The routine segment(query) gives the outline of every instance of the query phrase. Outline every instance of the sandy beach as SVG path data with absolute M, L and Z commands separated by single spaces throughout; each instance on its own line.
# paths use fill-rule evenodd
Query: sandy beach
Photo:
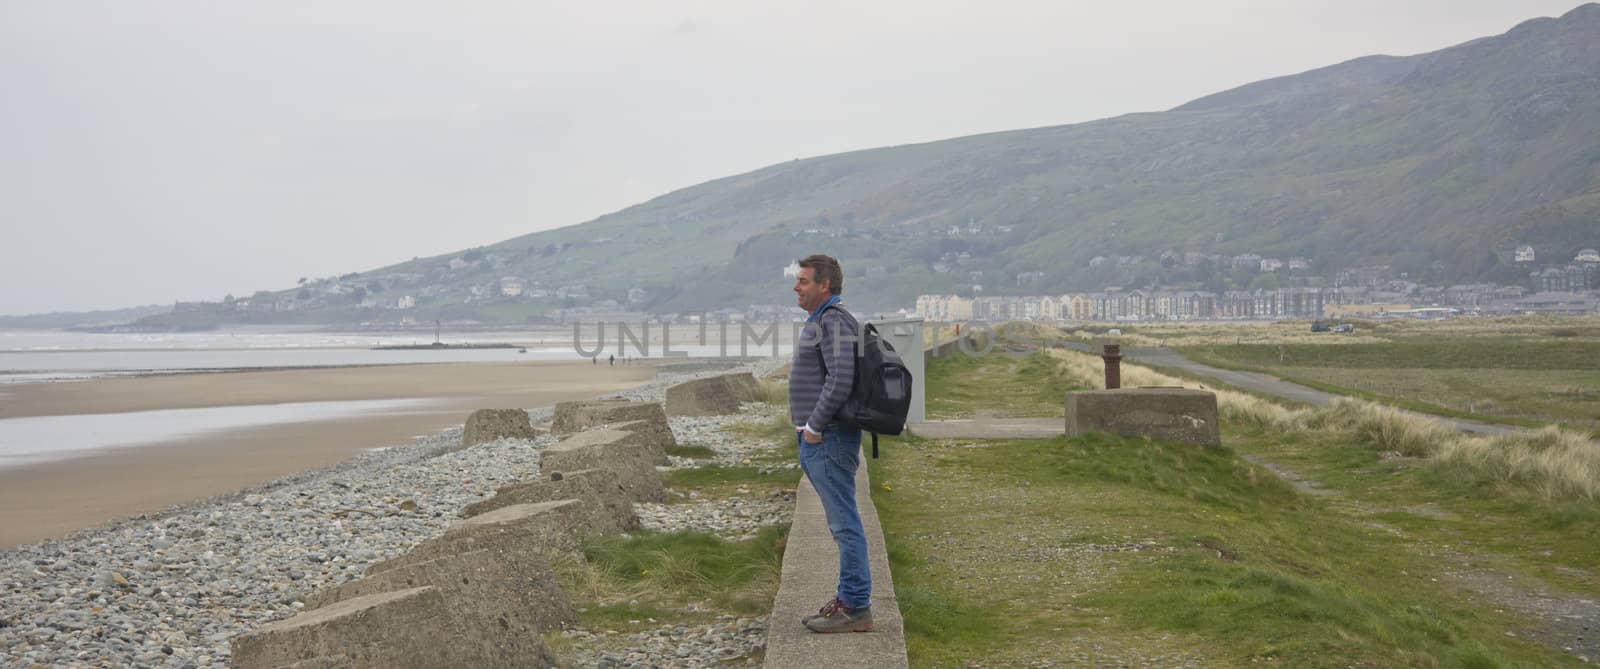
M 403 413 L 375 414 L 243 429 L 205 436 L 107 451 L 63 461 L 0 469 L 0 549 L 60 536 L 117 519 L 256 485 L 290 474 L 337 463 L 367 449 L 409 443 L 413 437 L 458 425 L 476 408 L 529 408 L 616 392 L 648 382 L 656 374 L 652 365 L 598 366 L 582 362 L 466 363 L 164 375 L 11 386 L 0 390 L 0 419 L 290 403 L 401 399 L 421 400 Z

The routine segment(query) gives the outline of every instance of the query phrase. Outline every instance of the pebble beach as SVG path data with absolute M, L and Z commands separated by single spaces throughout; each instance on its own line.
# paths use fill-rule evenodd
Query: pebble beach
M 309 593 L 358 578 L 372 564 L 400 555 L 416 544 L 444 533 L 468 504 L 489 498 L 499 487 L 538 476 L 541 450 L 557 441 L 549 435 L 533 440 L 500 440 L 462 449 L 460 427 L 357 456 L 332 466 L 284 477 L 266 484 L 0 552 L 0 657 L 5 667 L 227 667 L 232 636 L 300 612 Z M 583 658 L 580 666 L 705 666 L 749 653 L 765 644 L 766 620 L 727 618 L 709 626 L 666 628 L 636 635 Z M 793 495 L 637 505 L 645 530 L 702 530 L 730 539 L 746 538 L 762 527 L 789 523 Z M 720 428 L 732 422 L 771 420 L 775 407 L 748 404 L 741 415 L 669 419 L 678 442 L 709 447 L 716 455 L 708 460 L 673 459 L 673 468 L 740 460 L 747 451 L 772 445 L 743 443 Z M 645 385 L 609 396 L 658 401 L 667 386 L 724 370 L 682 374 L 665 373 Z M 762 359 L 738 368 L 761 376 L 783 365 L 783 359 Z M 529 409 L 534 424 L 550 420 L 550 407 Z M 604 631 L 570 630 L 577 644 Z

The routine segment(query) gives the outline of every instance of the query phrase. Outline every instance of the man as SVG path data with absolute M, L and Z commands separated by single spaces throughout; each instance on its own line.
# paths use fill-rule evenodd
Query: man
M 790 416 L 796 428 L 800 465 L 820 498 L 831 533 L 838 548 L 840 570 L 837 590 L 832 600 L 802 622 L 809 629 L 817 633 L 863 632 L 872 630 L 871 581 L 863 526 L 855 501 L 855 476 L 860 463 L 861 430 L 838 422 L 835 417 L 851 393 L 854 380 L 856 341 L 859 336 L 856 321 L 838 305 L 843 286 L 842 270 L 836 259 L 825 255 L 813 255 L 798 261 L 799 268 L 794 288 L 799 306 L 811 314 L 796 344 L 789 387 Z

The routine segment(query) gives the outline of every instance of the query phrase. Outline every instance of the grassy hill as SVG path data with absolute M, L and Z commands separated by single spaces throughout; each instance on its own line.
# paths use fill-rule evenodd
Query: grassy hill
M 1156 259 L 1164 250 L 1311 258 L 1319 275 L 1358 265 L 1389 264 L 1414 279 L 1441 283 L 1526 278 L 1509 258 L 1516 244 L 1532 244 L 1543 258 L 1568 257 L 1578 248 L 1600 246 L 1600 5 L 1586 4 L 1559 18 L 1532 19 L 1504 33 L 1415 57 L 1373 56 L 1217 93 L 1164 112 L 1131 114 L 1087 123 L 1005 132 L 792 161 L 686 188 L 579 225 L 521 236 L 483 248 L 423 258 L 362 274 L 363 280 L 388 277 L 391 291 L 442 284 L 434 298 L 419 299 L 417 314 L 428 318 L 471 314 L 509 319 L 561 305 L 554 296 L 492 311 L 459 306 L 467 288 L 513 274 L 552 288 L 582 283 L 591 298 L 625 301 L 630 287 L 649 291 L 635 306 L 657 312 L 786 302 L 788 285 L 779 270 L 797 256 L 824 251 L 842 258 L 853 303 L 868 310 L 908 306 L 914 295 L 983 285 L 985 294 L 1057 292 L 1207 279 L 1192 269 L 1165 267 Z M 1090 267 L 1092 257 L 1142 256 L 1141 260 Z M 491 259 L 452 269 L 447 264 L 473 253 Z

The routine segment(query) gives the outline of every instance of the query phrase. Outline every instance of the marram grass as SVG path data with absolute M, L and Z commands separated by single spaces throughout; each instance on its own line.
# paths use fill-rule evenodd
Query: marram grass
M 1361 400 L 1343 399 L 1323 408 L 1290 408 L 1249 394 L 1231 390 L 1207 388 L 1217 395 L 1220 419 L 1234 425 L 1257 426 L 1278 430 L 1346 439 L 1371 449 L 1424 459 L 1435 472 L 1462 483 L 1508 491 L 1530 492 L 1549 502 L 1592 501 L 1600 496 L 1600 447 L 1585 435 L 1553 426 L 1494 437 L 1465 435 L 1428 417 Z M 1102 362 L 1092 355 L 1059 349 L 1050 352 L 1062 361 L 1069 373 L 1088 383 L 1098 383 L 1103 377 Z M 1126 386 L 1194 386 L 1198 384 L 1123 362 L 1122 376 Z

